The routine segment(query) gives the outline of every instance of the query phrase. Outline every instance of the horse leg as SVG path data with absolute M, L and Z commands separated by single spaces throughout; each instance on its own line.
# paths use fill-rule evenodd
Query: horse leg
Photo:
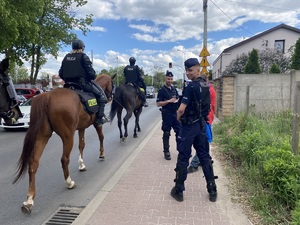
M 128 136 L 128 131 L 127 126 L 128 128 L 128 122 L 132 115 L 132 111 L 128 110 L 126 115 L 123 120 L 124 120 L 124 127 L 125 131 L 124 134 L 125 140 Z
M 27 200 L 23 202 L 21 209 L 24 214 L 30 214 L 34 205 L 34 199 L 36 194 L 35 183 L 35 176 L 39 166 L 39 161 L 41 157 L 45 147 L 48 141 L 51 136 L 51 134 L 50 134 L 46 136 L 40 136 L 36 137 L 36 140 L 34 150 L 32 156 L 30 157 L 28 169 L 29 179 L 29 187 L 27 195 Z
M 123 136 L 122 127 L 122 118 L 121 120 L 122 113 L 122 109 L 118 109 L 117 116 L 118 122 L 118 126 L 120 134 L 120 143 L 124 143 L 125 140 Z
M 94 126 L 97 132 L 100 143 L 100 153 L 99 158 L 100 160 L 104 160 L 105 159 L 104 148 L 104 144 L 103 146 L 104 141 L 103 128 L 103 126 Z
M 71 179 L 69 171 L 69 169 L 70 153 L 71 153 L 74 141 L 74 136 L 75 130 L 72 134 L 62 137 L 63 143 L 63 153 L 61 158 L 61 162 L 63 170 L 65 180 L 67 188 L 70 189 L 72 189 L 76 187 L 75 184 L 75 182 Z
M 141 132 L 141 129 L 139 123 L 139 118 L 141 113 L 143 109 L 141 106 L 140 110 L 139 108 L 135 114 L 136 120 L 136 126 L 138 130 L 138 132 Z
M 78 161 L 79 165 L 79 170 L 82 171 L 86 171 L 86 167 L 83 161 L 83 152 L 85 145 L 85 131 L 84 129 L 80 129 L 79 131 L 78 129 L 79 141 L 79 157 Z

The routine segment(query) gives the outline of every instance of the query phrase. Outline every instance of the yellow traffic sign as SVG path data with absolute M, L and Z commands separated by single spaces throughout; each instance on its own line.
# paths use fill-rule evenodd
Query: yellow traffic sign
M 209 63 L 205 57 L 203 57 L 201 62 L 200 65 L 202 67 L 206 67 L 211 65 Z
M 199 56 L 202 57 L 210 56 L 210 54 L 206 48 L 204 46 L 201 52 L 200 52 Z
M 207 67 L 203 67 L 201 71 L 201 74 L 208 74 L 208 72 L 206 68 Z

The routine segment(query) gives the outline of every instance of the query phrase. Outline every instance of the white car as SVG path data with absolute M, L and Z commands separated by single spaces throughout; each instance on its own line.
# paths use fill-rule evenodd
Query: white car
M 23 117 L 18 119 L 19 120 L 15 123 L 11 125 L 5 123 L 3 119 L 1 117 L 0 126 L 2 128 L 7 129 L 22 128 L 26 128 L 26 130 L 29 126 L 30 120 L 30 114 L 32 98 L 28 100 L 21 105 L 19 107 L 22 113 Z

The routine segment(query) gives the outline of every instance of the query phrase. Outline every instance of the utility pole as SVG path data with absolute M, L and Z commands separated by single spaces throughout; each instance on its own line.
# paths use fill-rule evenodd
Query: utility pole
M 204 20 L 203 37 L 203 47 L 199 55 L 199 57 L 203 57 L 200 63 L 201 68 L 202 66 L 201 74 L 204 73 L 209 74 L 206 68 L 206 67 L 210 66 L 210 65 L 207 60 L 206 57 L 210 55 L 210 54 L 207 49 L 207 4 L 208 0 L 203 0 L 203 4 Z
M 203 42 L 203 47 L 206 48 L 207 48 L 207 1 L 209 0 L 203 0 L 203 4 L 204 20 L 204 27 Z

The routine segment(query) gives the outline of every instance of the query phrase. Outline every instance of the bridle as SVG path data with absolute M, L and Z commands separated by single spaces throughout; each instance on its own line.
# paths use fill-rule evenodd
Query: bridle
M 12 103 L 11 99 L 8 99 L 8 103 L 7 103 L 9 106 L 7 110 L 0 109 L 0 118 L 8 119 L 12 119 L 15 115 L 15 113 L 12 109 L 16 107 L 16 105 L 12 105 Z M 7 84 L 8 86 L 9 79 L 7 75 L 2 71 L 0 71 L 0 89 L 2 88 L 6 88 Z M 6 89 L 5 91 L 7 91 Z

